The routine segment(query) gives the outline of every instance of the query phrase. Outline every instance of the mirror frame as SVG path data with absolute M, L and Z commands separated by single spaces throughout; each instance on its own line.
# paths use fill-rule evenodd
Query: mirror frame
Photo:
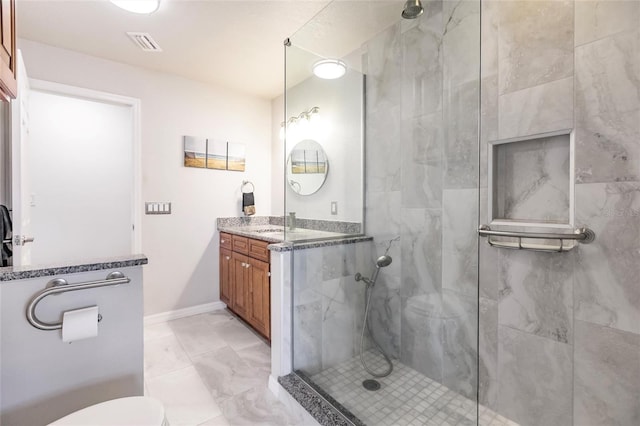
M 308 196 L 317 193 L 325 184 L 329 170 L 329 162 L 325 151 L 320 143 L 313 139 L 303 139 L 296 143 L 287 157 L 285 173 L 286 173 L 286 180 L 288 185 L 295 194 L 302 196 Z M 322 151 L 324 158 L 324 172 L 311 172 L 295 173 L 291 170 L 293 166 L 292 161 L 292 156 L 296 149 L 301 150 L 300 146 L 308 145 L 310 142 L 318 146 L 317 151 Z M 293 176 L 298 174 L 303 175 L 307 174 L 322 175 L 322 181 L 317 184 L 310 192 L 304 192 L 301 184 L 293 179 Z M 317 168 L 319 169 L 321 163 L 315 162 Z

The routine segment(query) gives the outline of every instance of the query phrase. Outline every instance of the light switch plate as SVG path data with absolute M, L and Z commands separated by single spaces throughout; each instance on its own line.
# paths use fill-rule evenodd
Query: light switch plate
M 171 214 L 171 202 L 145 202 L 145 214 L 150 215 Z
M 338 213 L 338 205 L 337 201 L 332 201 L 331 204 L 331 215 L 337 215 Z

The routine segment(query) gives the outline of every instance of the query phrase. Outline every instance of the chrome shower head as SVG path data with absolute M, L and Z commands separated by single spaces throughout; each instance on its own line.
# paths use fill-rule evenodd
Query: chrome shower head
M 391 256 L 385 255 L 381 256 L 376 260 L 376 267 L 379 268 L 388 266 L 392 263 L 392 259 Z
M 407 0 L 404 6 L 401 16 L 405 19 L 414 19 L 421 15 L 424 10 L 420 0 Z
M 355 274 L 355 281 L 364 281 L 367 285 L 368 288 L 374 286 L 377 280 L 377 278 L 381 268 L 388 266 L 392 263 L 392 257 L 385 254 L 381 256 L 376 260 L 375 267 L 376 267 L 374 271 L 373 276 L 369 279 L 365 277 L 360 273 Z

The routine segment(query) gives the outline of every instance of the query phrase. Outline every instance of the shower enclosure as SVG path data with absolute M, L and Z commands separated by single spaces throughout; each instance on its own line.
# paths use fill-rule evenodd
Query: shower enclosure
M 328 180 L 349 169 L 352 176 L 337 179 L 335 188 L 322 188 L 313 196 L 301 197 L 287 184 L 286 211 L 301 211 L 304 203 L 311 218 L 362 223 L 362 232 L 374 240 L 293 251 L 293 369 L 320 392 L 336 401 L 353 421 L 368 424 L 476 424 L 478 307 L 477 228 L 478 224 L 478 137 L 480 66 L 479 56 L 480 2 L 424 2 L 424 12 L 415 19 L 401 19 L 402 3 L 335 1 L 290 38 L 286 51 L 286 118 L 312 107 L 319 107 L 323 132 L 310 136 L 325 148 L 330 166 Z M 324 81 L 310 74 L 314 62 L 325 58 L 338 59 L 348 66 L 344 78 Z M 331 197 L 350 201 L 337 215 L 328 216 Z M 368 284 L 355 278 L 356 272 L 367 279 L 376 273 L 378 281 L 367 290 Z M 298 142 L 298 133 L 286 138 L 287 154 Z M 381 378 L 389 369 L 383 353 L 392 359 L 393 371 Z
M 606 8 L 595 1 L 520 1 L 440 0 L 422 1 L 423 13 L 412 19 L 401 17 L 403 1 L 334 1 L 287 40 L 283 155 L 288 162 L 285 183 L 285 212 L 295 212 L 296 223 L 367 237 L 340 244 L 328 242 L 311 246 L 294 244 L 292 255 L 292 356 L 294 373 L 343 413 L 347 423 L 374 425 L 555 425 L 634 424 L 640 417 L 640 300 L 636 284 L 640 269 L 640 125 L 640 3 L 633 1 L 607 2 Z M 591 244 L 570 243 L 541 239 L 489 237 L 492 243 L 520 250 L 491 247 L 477 232 L 481 225 L 529 235 L 572 234 L 585 226 L 597 235 Z M 346 67 L 343 77 L 325 80 L 312 74 L 313 64 L 326 58 Z M 299 189 L 315 178 L 314 192 L 303 195 Z

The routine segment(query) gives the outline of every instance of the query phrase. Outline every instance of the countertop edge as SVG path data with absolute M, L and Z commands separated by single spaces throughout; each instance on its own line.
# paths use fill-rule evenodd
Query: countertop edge
M 287 242 L 275 243 L 268 246 L 268 249 L 275 252 L 283 252 L 297 250 L 318 248 L 331 246 L 352 244 L 369 241 L 373 241 L 373 237 L 369 236 L 355 236 L 353 237 L 343 237 L 321 240 L 296 243 L 294 242 Z
M 268 242 L 273 244 L 282 243 L 283 241 L 278 239 L 260 235 L 261 236 L 257 236 L 255 232 L 241 230 L 242 226 L 234 227 L 223 226 L 221 227 L 217 227 L 217 231 L 237 235 L 250 238 L 257 239 Z
M 363 235 L 331 237 L 322 239 L 312 240 L 307 240 L 299 242 L 285 241 L 260 235 L 256 235 L 256 233 L 251 231 L 241 231 L 241 226 L 237 227 L 229 227 L 224 226 L 216 228 L 221 232 L 237 235 L 269 242 L 268 249 L 275 252 L 284 252 L 296 250 L 307 249 L 350 244 L 368 241 L 372 241 L 374 237 Z
M 4 282 L 50 276 L 101 270 L 139 266 L 148 264 L 148 258 L 142 254 L 137 254 L 133 255 L 74 262 L 56 266 L 52 265 L 37 265 L 22 267 L 15 269 L 12 266 L 0 268 L 0 282 Z

